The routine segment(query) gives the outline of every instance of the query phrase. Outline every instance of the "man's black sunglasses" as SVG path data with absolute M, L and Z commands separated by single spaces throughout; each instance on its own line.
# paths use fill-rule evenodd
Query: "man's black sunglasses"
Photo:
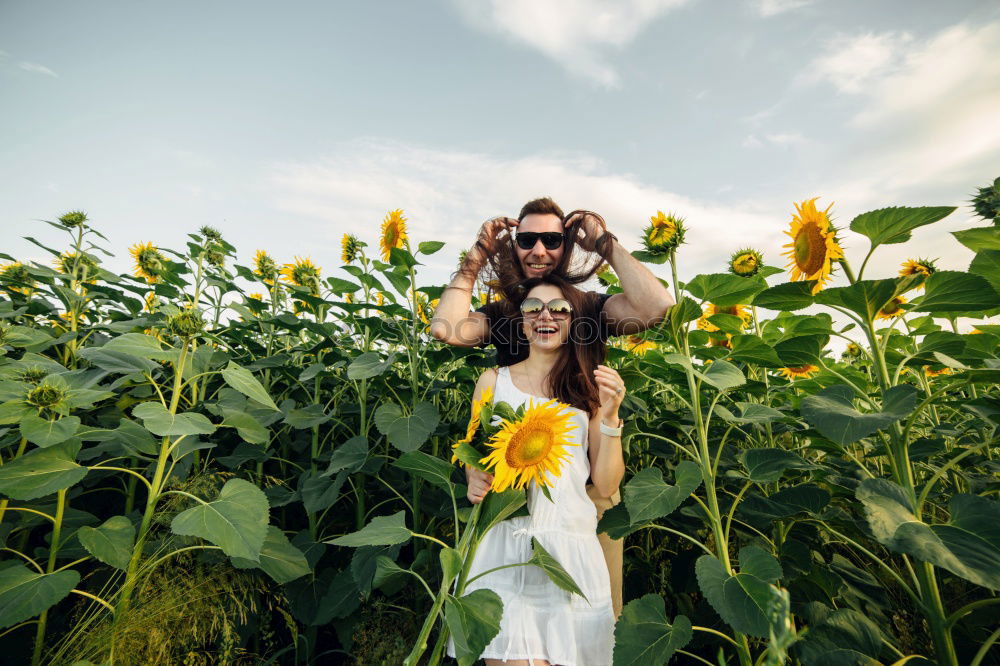
M 563 244 L 564 236 L 562 232 L 518 232 L 515 237 L 518 247 L 524 250 L 531 250 L 540 238 L 544 247 L 549 250 L 553 250 L 558 248 Z

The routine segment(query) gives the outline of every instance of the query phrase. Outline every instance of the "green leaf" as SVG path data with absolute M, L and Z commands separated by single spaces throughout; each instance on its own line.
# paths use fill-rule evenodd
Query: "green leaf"
M 420 448 L 437 426 L 440 418 L 437 408 L 430 402 L 418 402 L 411 415 L 404 415 L 401 407 L 394 403 L 387 402 L 380 405 L 375 413 L 374 418 L 377 429 L 384 435 L 390 443 L 399 450 L 405 452 L 413 451 Z
M 852 402 L 854 395 L 852 389 L 846 385 L 838 384 L 830 387 L 815 395 L 806 397 L 802 402 L 800 408 L 803 417 L 815 428 L 827 438 L 842 445 L 850 444 L 892 424 L 909 415 L 918 400 L 917 389 L 910 385 L 896 385 L 885 392 L 883 410 L 879 412 L 863 413 L 854 409 Z
M 820 360 L 822 350 L 828 339 L 828 336 L 816 335 L 806 335 L 785 340 L 774 345 L 775 352 L 785 367 L 796 367 L 816 363 Z
M 730 307 L 735 305 L 749 303 L 755 295 L 767 288 L 766 282 L 758 277 L 750 278 L 741 277 L 727 273 L 700 274 L 686 284 L 686 288 L 692 295 L 701 300 L 710 302 L 720 307 Z
M 159 454 L 159 444 L 154 440 L 149 431 L 144 428 L 137 423 L 126 418 L 119 419 L 119 427 L 114 430 L 115 438 L 126 447 L 143 454 L 154 456 Z
M 221 373 L 226 384 L 251 399 L 278 412 L 278 408 L 266 390 L 250 371 L 230 361 L 228 365 Z
M 769 583 L 781 579 L 782 571 L 776 559 L 769 553 L 756 546 L 746 546 L 739 551 L 741 571 L 733 576 L 729 576 L 723 564 L 712 555 L 703 555 L 696 562 L 696 575 L 702 592 L 722 619 L 736 631 L 763 638 L 767 637 L 769 626 L 766 613 L 770 596 Z
M 138 372 L 150 372 L 159 365 L 152 360 L 120 351 L 111 350 L 101 347 L 99 348 L 84 348 L 78 351 L 78 356 L 87 360 L 94 365 L 108 372 L 122 374 L 130 374 Z
M 556 586 L 572 594 L 577 594 L 586 600 L 586 597 L 568 572 L 562 566 L 541 544 L 536 538 L 532 537 L 532 545 L 533 551 L 528 563 L 540 568 Z
M 796 311 L 812 305 L 814 301 L 812 290 L 817 282 L 813 280 L 807 280 L 780 284 L 760 292 L 753 299 L 752 304 L 759 307 L 777 311 Z
M 325 541 L 325 543 L 341 546 L 353 547 L 379 545 L 390 545 L 407 542 L 413 533 L 405 526 L 405 511 L 400 511 L 390 516 L 381 516 L 373 518 L 367 525 L 358 531 Z
M 795 648 L 805 666 L 832 666 L 849 665 L 876 666 L 882 662 L 877 661 L 881 653 L 882 643 L 882 636 L 877 626 L 863 614 L 853 609 L 837 609 L 810 623 L 808 632 Z
M 669 259 L 669 253 L 655 254 L 641 250 L 640 250 L 630 252 L 632 256 L 639 261 L 644 263 L 661 264 L 666 263 Z
M 330 420 L 331 417 L 323 412 L 323 406 L 319 404 L 311 404 L 299 409 L 292 409 L 288 410 L 284 422 L 296 429 L 305 429 L 320 425 Z
M 344 470 L 352 473 L 360 470 L 368 458 L 369 447 L 367 439 L 363 436 L 357 436 L 351 438 L 336 448 L 331 456 L 330 464 L 323 475 L 327 475 Z
M 1000 293 L 1000 250 L 987 250 L 978 253 L 973 259 L 969 266 L 968 273 L 980 276 L 987 280 L 996 292 Z
M 1000 307 L 1000 297 L 987 280 L 977 275 L 956 271 L 937 271 L 925 280 L 925 295 L 913 304 L 912 310 L 918 312 L 943 313 L 976 313 Z
M 771 423 L 776 421 L 789 419 L 788 415 L 773 408 L 758 403 L 740 402 L 736 402 L 735 405 L 740 408 L 741 412 L 738 421 L 746 423 Z
M 856 496 L 864 505 L 870 528 L 877 541 L 896 552 L 903 553 L 945 569 L 976 584 L 995 590 L 1000 588 L 1000 515 L 1000 503 L 970 494 L 955 494 L 949 504 L 951 518 L 948 523 L 929 525 L 917 519 L 913 513 L 911 503 L 902 487 L 883 479 L 866 479 L 857 487 Z
M 815 299 L 816 303 L 843 307 L 867 319 L 874 318 L 881 308 L 895 296 L 897 283 L 894 278 L 884 280 L 863 280 L 846 287 L 828 288 L 818 293 Z
M 742 334 L 732 336 L 731 343 L 733 348 L 729 356 L 731 361 L 741 361 L 764 367 L 775 368 L 784 366 L 773 347 L 765 342 L 759 336 L 748 334 Z
M 298 490 L 306 511 L 313 514 L 324 511 L 333 505 L 340 497 L 343 486 L 347 479 L 347 472 L 342 470 L 332 479 L 328 475 L 308 470 L 301 475 Z
M 479 517 L 475 527 L 477 538 L 481 538 L 498 523 L 509 518 L 526 505 L 526 494 L 524 490 L 509 489 L 503 492 L 488 492 L 482 503 Z
M 345 279 L 334 277 L 328 277 L 325 281 L 331 292 L 340 295 L 347 293 L 354 293 L 360 290 L 361 287 L 357 284 Z
M 454 467 L 447 462 L 419 451 L 411 451 L 404 454 L 391 464 L 392 466 L 402 469 L 436 486 L 449 493 L 453 492 L 454 485 L 451 478 Z
M 269 508 L 267 498 L 262 490 L 250 482 L 237 478 L 226 481 L 217 500 L 190 508 L 175 516 L 171 523 L 172 532 L 179 535 L 200 537 L 219 547 L 230 557 L 240 557 L 258 563 L 267 532 Z
M 241 438 L 250 443 L 255 444 L 267 444 L 270 439 L 270 432 L 250 412 L 223 408 L 222 413 L 224 417 L 221 427 L 232 427 L 236 429 Z
M 873 248 L 883 244 L 898 244 L 910 240 L 912 230 L 938 221 L 956 211 L 956 207 L 891 207 L 859 214 L 850 224 L 850 230 L 869 237 Z
M 444 247 L 445 243 L 438 241 L 425 241 L 418 244 L 418 253 L 426 255 L 431 255 L 437 252 Z
M 684 295 L 680 302 L 671 307 L 669 312 L 668 319 L 674 325 L 680 324 L 696 320 L 702 316 L 703 311 L 696 301 Z
M 703 374 L 703 380 L 720 390 L 725 390 L 746 384 L 746 378 L 741 370 L 734 365 L 723 360 L 717 360 L 711 364 Z
M 202 414 L 193 412 L 171 414 L 160 402 L 154 401 L 140 403 L 133 408 L 132 413 L 134 417 L 142 420 L 146 429 L 158 436 L 173 436 L 207 434 L 213 433 L 217 427 Z
M 13 499 L 24 501 L 36 499 L 70 487 L 82 480 L 88 473 L 88 468 L 78 465 L 75 460 L 81 446 L 79 440 L 71 440 L 46 448 L 33 450 L 12 461 L 0 466 L 0 492 Z
M 625 605 L 615 626 L 615 642 L 613 660 L 614 666 L 647 666 L 653 664 L 667 664 L 677 650 L 687 646 L 693 635 L 691 621 L 685 615 L 678 615 L 672 624 L 667 620 L 664 599 L 656 594 L 648 594 Z
M 352 380 L 370 379 L 381 374 L 391 367 L 394 360 L 394 354 L 391 354 L 383 360 L 377 352 L 365 352 L 353 359 L 348 367 L 347 374 L 348 378 Z
M 263 545 L 260 551 L 259 564 L 252 560 L 239 557 L 232 557 L 233 566 L 241 569 L 260 568 L 279 584 L 284 584 L 297 579 L 312 572 L 302 551 L 291 544 L 285 534 L 276 526 L 268 525 Z
M 778 481 L 786 470 L 792 469 L 803 470 L 818 469 L 818 466 L 805 460 L 797 454 L 780 448 L 760 448 L 743 451 L 742 460 L 748 471 L 749 478 L 756 483 L 772 483 Z
M 679 463 L 674 471 L 676 485 L 668 485 L 663 481 L 661 469 L 654 467 L 643 469 L 628 482 L 624 489 L 624 502 L 632 525 L 638 525 L 672 514 L 702 483 L 700 467 L 692 461 L 686 460 Z
M 445 547 L 439 551 L 439 559 L 441 567 L 443 579 L 449 584 L 457 577 L 461 570 L 463 562 L 460 553 L 453 548 Z
M 126 570 L 132 554 L 135 538 L 135 528 L 130 520 L 125 516 L 118 515 L 108 519 L 103 524 L 96 528 L 85 526 L 79 528 L 77 535 L 81 543 L 92 556 L 104 563 L 121 570 Z
M 51 421 L 41 418 L 36 414 L 30 414 L 22 419 L 19 425 L 22 436 L 41 447 L 48 447 L 65 441 L 75 434 L 80 424 L 80 419 L 75 416 L 69 416 Z
M 69 595 L 81 578 L 78 572 L 71 570 L 65 570 L 49 574 L 40 574 L 21 564 L 8 562 L 6 566 L 0 570 L 0 629 L 4 629 L 36 616 L 48 609 Z
M 983 227 L 951 232 L 956 239 L 974 252 L 980 252 L 988 250 L 1000 250 L 1000 228 L 992 226 L 990 227 Z
M 491 590 L 479 589 L 459 598 L 449 595 L 445 600 L 445 620 L 453 639 L 459 666 L 470 666 L 477 661 L 482 652 L 499 631 L 504 606 L 499 596 Z
M 107 342 L 101 349 L 107 352 L 116 352 L 145 359 L 151 359 L 157 361 L 176 361 L 178 356 L 178 350 L 171 348 L 164 350 L 157 338 L 141 333 L 125 333 Z

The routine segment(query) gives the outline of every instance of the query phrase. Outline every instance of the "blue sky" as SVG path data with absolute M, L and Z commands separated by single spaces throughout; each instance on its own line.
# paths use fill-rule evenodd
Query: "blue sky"
M 240 251 L 244 264 L 259 246 L 283 260 L 306 254 L 330 272 L 339 264 L 339 237 L 349 231 L 372 243 L 387 210 L 404 208 L 413 238 L 450 243 L 425 269 L 428 282 L 445 281 L 458 251 L 470 245 L 480 221 L 497 214 L 515 215 L 524 200 L 550 194 L 566 208 L 597 209 L 627 246 L 637 250 L 639 231 L 658 209 L 686 216 L 690 230 L 681 275 L 718 271 L 730 252 L 745 244 L 762 248 L 769 263 L 777 265 L 793 202 L 819 195 L 842 226 L 859 212 L 889 205 L 962 205 L 974 189 L 1000 175 L 1000 7 L 994 2 L 833 2 L 829 0 L 620 0 L 440 0 L 429 2 L 34 2 L 6 0 L 0 7 L 0 250 L 25 259 L 43 259 L 20 235 L 53 236 L 34 220 L 85 209 L 118 256 L 109 267 L 127 271 L 127 246 L 139 240 L 177 248 L 200 224 L 214 224 Z M 906 254 L 938 257 L 944 267 L 965 268 L 972 255 L 945 232 L 971 224 L 966 207 L 950 219 L 915 233 L 912 245 L 883 248 L 878 275 L 892 275 Z M 867 241 L 847 234 L 848 256 L 861 260 Z

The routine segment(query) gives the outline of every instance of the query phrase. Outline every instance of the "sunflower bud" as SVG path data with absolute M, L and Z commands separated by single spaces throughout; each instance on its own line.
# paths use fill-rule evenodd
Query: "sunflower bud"
M 58 220 L 65 228 L 70 229 L 77 228 L 83 226 L 88 219 L 85 213 L 81 211 L 71 211 L 59 217 Z
M 46 383 L 42 383 L 28 392 L 25 398 L 25 401 L 40 410 L 52 408 L 65 400 L 68 396 L 68 392 L 65 388 L 51 384 Z
M 1000 176 L 994 180 L 992 185 L 980 189 L 971 202 L 976 213 L 985 219 L 993 221 L 994 224 L 1000 224 Z
M 222 241 L 222 233 L 213 227 L 204 224 L 199 230 L 199 234 L 207 240 L 210 241 Z
M 750 248 L 746 248 L 736 252 L 732 255 L 728 264 L 728 269 L 730 273 L 742 277 L 752 277 L 758 274 L 763 264 L 762 254 L 757 250 Z
M 644 231 L 643 243 L 650 254 L 666 254 L 683 243 L 685 229 L 683 219 L 671 213 L 666 215 L 661 211 L 657 211 L 657 214 L 650 218 L 651 224 Z
M 34 385 L 38 385 L 49 373 L 45 370 L 37 366 L 33 366 L 25 369 L 18 373 L 18 380 Z
M 215 267 L 221 267 L 224 265 L 225 255 L 216 245 L 212 245 L 206 250 L 205 257 L 209 264 Z
M 253 259 L 254 265 L 254 273 L 267 284 L 272 284 L 277 277 L 279 270 L 275 261 L 263 250 L 257 250 Z
M 205 323 L 201 316 L 200 312 L 194 309 L 187 309 L 179 313 L 169 317 L 167 323 L 167 328 L 170 333 L 183 338 L 187 338 L 195 336 L 204 329 Z

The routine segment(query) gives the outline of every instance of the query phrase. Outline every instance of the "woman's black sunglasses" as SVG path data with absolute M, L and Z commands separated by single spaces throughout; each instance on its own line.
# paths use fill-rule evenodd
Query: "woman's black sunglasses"
M 553 250 L 558 248 L 563 244 L 564 236 L 562 232 L 518 232 L 515 237 L 518 247 L 524 250 L 531 250 L 540 238 L 544 247 L 549 250 Z

